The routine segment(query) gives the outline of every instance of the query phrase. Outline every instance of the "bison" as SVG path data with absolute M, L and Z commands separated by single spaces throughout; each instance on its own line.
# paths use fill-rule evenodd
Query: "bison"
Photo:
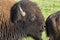
M 55 13 L 50 15 L 47 19 L 46 22 L 46 32 L 48 37 L 50 37 L 50 40 L 60 40 L 60 11 L 59 11 Z
M 29 36 L 35 39 L 36 40 L 42 40 L 41 36 L 43 31 L 44 31 L 45 22 L 44 17 L 42 14 L 41 10 L 39 8 L 36 3 L 32 2 L 28 0 L 26 1 L 20 1 L 13 5 L 13 7 L 11 9 L 11 19 L 12 23 L 14 23 L 18 25 L 20 27 L 17 29 L 21 29 L 20 30 L 21 37 L 28 37 Z M 19 31 L 18 30 L 18 32 L 19 32 Z
M 36 40 L 41 40 L 41 35 L 44 29 L 44 27 L 45 23 L 44 18 L 41 12 L 41 11 L 37 5 L 38 4 L 33 3 L 35 2 L 27 1 L 21 1 L 17 3 L 14 2 L 16 1 L 4 0 L 0 0 L 0 40 L 22 40 L 21 36 L 22 37 L 26 37 L 30 36 L 34 38 Z

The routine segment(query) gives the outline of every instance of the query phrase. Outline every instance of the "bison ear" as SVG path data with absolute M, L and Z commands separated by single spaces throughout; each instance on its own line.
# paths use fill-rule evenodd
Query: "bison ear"
M 11 9 L 11 13 L 10 17 L 12 22 L 16 22 L 20 20 L 21 20 L 23 19 L 21 18 L 26 16 L 26 14 L 22 9 L 20 5 L 20 4 L 17 3 L 13 5 Z
M 17 3 L 13 5 L 11 9 L 11 11 L 10 18 L 12 23 L 13 21 L 13 23 L 18 21 L 21 20 L 21 13 L 20 15 L 19 11 L 18 9 L 17 11 L 18 7 Z

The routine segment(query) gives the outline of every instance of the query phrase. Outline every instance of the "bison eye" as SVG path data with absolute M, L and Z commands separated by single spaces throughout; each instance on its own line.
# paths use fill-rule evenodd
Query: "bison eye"
M 30 20 L 32 22 L 34 22 L 36 19 L 36 15 L 31 15 Z
M 32 21 L 34 21 L 36 18 L 36 16 L 33 16 L 31 20 Z

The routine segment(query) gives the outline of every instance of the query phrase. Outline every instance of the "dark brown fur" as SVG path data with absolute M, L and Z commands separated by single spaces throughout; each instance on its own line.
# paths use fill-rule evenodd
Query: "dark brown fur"
M 20 27 L 21 31 L 21 36 L 24 37 L 30 36 L 34 38 L 36 40 L 41 40 L 41 36 L 44 29 L 45 23 L 44 18 L 41 12 L 41 11 L 37 5 L 38 4 L 33 3 L 35 2 L 27 1 L 21 1 L 17 3 L 12 7 L 11 14 L 14 14 L 11 16 L 11 20 L 13 23 L 17 23 Z M 16 9 L 18 9 L 18 6 L 22 8 L 22 10 L 26 13 L 26 17 L 25 15 L 24 17 L 20 15 L 21 12 L 18 13 L 18 11 L 21 11 Z M 18 17 L 18 15 L 19 15 L 19 16 Z M 18 18 L 19 17 L 21 18 Z
M 60 11 L 56 12 L 56 13 L 49 16 L 46 21 L 46 28 L 47 36 L 50 37 L 50 40 L 60 40 Z

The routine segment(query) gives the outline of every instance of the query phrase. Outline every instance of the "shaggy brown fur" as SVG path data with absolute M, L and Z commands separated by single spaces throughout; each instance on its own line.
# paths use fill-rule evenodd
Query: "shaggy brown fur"
M 50 40 L 60 40 L 60 11 L 56 12 L 56 13 L 49 16 L 46 21 L 46 28 L 47 36 L 51 37 L 50 38 Z
M 33 3 L 35 2 L 27 1 L 21 1 L 17 3 L 12 7 L 11 12 L 11 14 L 14 14 L 11 16 L 11 20 L 13 23 L 17 23 L 20 27 L 21 31 L 21 36 L 24 37 L 30 36 L 34 38 L 36 40 L 42 40 L 41 37 L 41 35 L 44 29 L 45 23 L 44 18 L 41 12 L 41 11 L 37 5 L 38 4 Z M 20 6 L 22 9 L 26 14 L 27 15 L 23 16 L 21 15 L 21 11 L 19 9 Z
M 15 2 L 14 0 L 0 0 L 0 40 L 17 40 L 18 39 L 18 35 L 20 35 L 16 33 L 18 33 L 17 28 L 14 27 L 17 27 L 17 24 L 13 24 L 10 19 L 10 12 L 11 8 Z M 16 37 L 16 35 L 17 35 L 17 36 Z

